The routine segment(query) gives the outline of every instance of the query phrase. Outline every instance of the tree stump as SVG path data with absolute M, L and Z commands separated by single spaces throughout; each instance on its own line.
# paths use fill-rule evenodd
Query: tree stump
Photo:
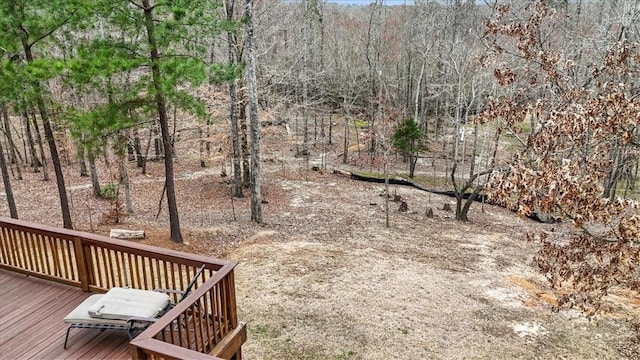
M 126 230 L 122 229 L 111 229 L 110 232 L 110 237 L 112 238 L 125 239 L 143 239 L 145 236 L 145 232 L 143 231 Z
M 452 209 L 449 203 L 445 203 L 443 206 L 442 210 L 445 211 L 452 212 Z
M 407 212 L 408 210 L 408 206 L 406 202 L 404 201 L 402 201 L 399 207 L 398 211 L 401 212 Z
M 432 218 L 434 217 L 434 213 L 432 208 L 431 207 L 427 207 L 426 210 L 425 214 L 427 218 Z

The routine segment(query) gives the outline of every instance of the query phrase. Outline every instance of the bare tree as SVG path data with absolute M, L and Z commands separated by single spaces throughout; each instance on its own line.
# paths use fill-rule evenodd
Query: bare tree
M 254 39 L 253 30 L 253 0 L 245 0 L 244 5 L 245 53 L 247 64 L 247 80 L 249 95 L 249 112 L 250 120 L 251 150 L 251 220 L 260 223 L 263 221 L 262 210 L 262 205 L 261 184 L 262 180 L 261 167 L 261 156 L 260 149 L 261 125 L 258 116 L 258 89 L 256 77 L 256 64 L 255 51 L 253 43 Z
M 241 150 L 238 117 L 238 84 L 236 79 L 229 81 L 229 116 L 231 127 L 231 134 L 233 157 L 234 188 L 233 192 L 233 196 L 239 197 L 243 197 L 243 176 L 241 162 L 242 155 Z M 228 60 L 231 65 L 238 65 L 238 61 L 236 47 L 238 45 L 237 34 L 233 31 L 228 29 L 227 34 Z M 224 3 L 226 10 L 227 21 L 232 22 L 234 13 L 235 0 L 228 0 Z

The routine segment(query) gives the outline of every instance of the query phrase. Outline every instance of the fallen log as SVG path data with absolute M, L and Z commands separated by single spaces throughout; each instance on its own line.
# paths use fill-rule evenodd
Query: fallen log
M 414 187 L 420 190 L 436 194 L 443 195 L 451 197 L 455 197 L 455 191 L 446 191 L 431 189 L 425 187 L 420 184 L 410 180 L 402 178 L 389 178 L 389 184 L 394 185 L 398 185 L 409 186 Z M 364 175 L 351 172 L 352 173 L 342 170 L 333 172 L 343 175 L 349 175 L 354 180 L 378 183 L 384 183 L 386 179 Z M 487 196 L 483 194 L 478 194 L 474 200 L 478 202 L 483 202 L 487 203 Z M 471 195 L 471 193 L 466 193 L 462 195 L 464 199 L 468 199 Z
M 389 178 L 389 184 L 397 185 L 410 186 L 426 192 L 452 197 L 456 197 L 455 192 L 453 191 L 445 191 L 427 188 L 416 182 L 402 178 Z M 348 176 L 355 180 L 378 183 L 384 183 L 386 179 L 364 175 L 340 169 L 335 169 L 334 172 L 336 174 Z M 541 223 L 556 223 L 561 222 L 561 220 L 552 216 L 541 216 L 535 212 L 526 217 Z M 478 194 L 473 201 L 505 207 L 491 202 L 485 194 Z M 463 193 L 463 199 L 468 199 L 471 195 L 471 193 Z
M 145 232 L 143 231 L 132 230 L 118 229 L 111 229 L 110 232 L 110 237 L 112 238 L 123 239 L 143 239 L 145 236 Z

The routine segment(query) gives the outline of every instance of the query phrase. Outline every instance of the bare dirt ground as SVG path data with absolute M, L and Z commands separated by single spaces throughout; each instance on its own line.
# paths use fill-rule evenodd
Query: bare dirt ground
M 264 156 L 264 225 L 249 222 L 249 198 L 231 200 L 228 179 L 220 176 L 221 159 L 212 159 L 213 167 L 198 168 L 196 145 L 179 148 L 176 169 L 178 199 L 185 244 L 174 244 L 168 238 L 166 204 L 155 219 L 163 183 L 163 163 L 150 163 L 148 176 L 140 175 L 134 164 L 129 164 L 136 212 L 127 217 L 122 225 L 100 224 L 110 205 L 109 201 L 92 198 L 88 178 L 79 177 L 74 166 L 65 168 L 72 203 L 75 228 L 105 234 L 113 227 L 145 230 L 148 237 L 141 242 L 238 261 L 236 275 L 239 318 L 248 323 L 249 338 L 242 350 L 246 359 L 367 359 L 390 358 L 423 359 L 622 359 L 631 357 L 630 328 L 626 319 L 640 318 L 640 295 L 623 292 L 612 298 L 610 313 L 588 320 L 576 311 L 551 312 L 553 297 L 545 291 L 545 283 L 530 264 L 537 245 L 523 241 L 526 231 L 550 230 L 550 226 L 517 217 L 505 209 L 477 204 L 472 207 L 469 224 L 454 221 L 452 213 L 440 210 L 445 202 L 454 205 L 452 199 L 406 187 L 391 186 L 391 192 L 401 195 L 408 203 L 410 213 L 399 213 L 397 203 L 391 203 L 390 228 L 385 227 L 383 185 L 355 181 L 328 171 L 306 171 L 304 161 L 293 157 L 293 147 L 284 132 L 267 129 L 265 135 L 270 144 L 280 143 L 278 148 L 267 147 Z M 41 182 L 39 174 L 25 174 L 28 179 L 13 182 L 20 218 L 61 226 L 55 181 Z M 434 209 L 434 219 L 424 216 L 427 205 Z M 0 204 L 0 214 L 9 214 L 4 199 Z M 113 174 L 102 168 L 103 184 Z

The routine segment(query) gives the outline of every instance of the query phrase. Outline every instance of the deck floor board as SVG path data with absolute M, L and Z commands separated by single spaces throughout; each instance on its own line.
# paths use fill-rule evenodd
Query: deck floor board
M 127 332 L 118 331 L 87 329 L 71 329 L 67 350 L 63 349 L 64 338 L 68 325 L 62 321 L 66 315 L 90 295 L 79 289 L 0 269 L 0 358 L 7 359 L 113 359 L 130 359 Z

